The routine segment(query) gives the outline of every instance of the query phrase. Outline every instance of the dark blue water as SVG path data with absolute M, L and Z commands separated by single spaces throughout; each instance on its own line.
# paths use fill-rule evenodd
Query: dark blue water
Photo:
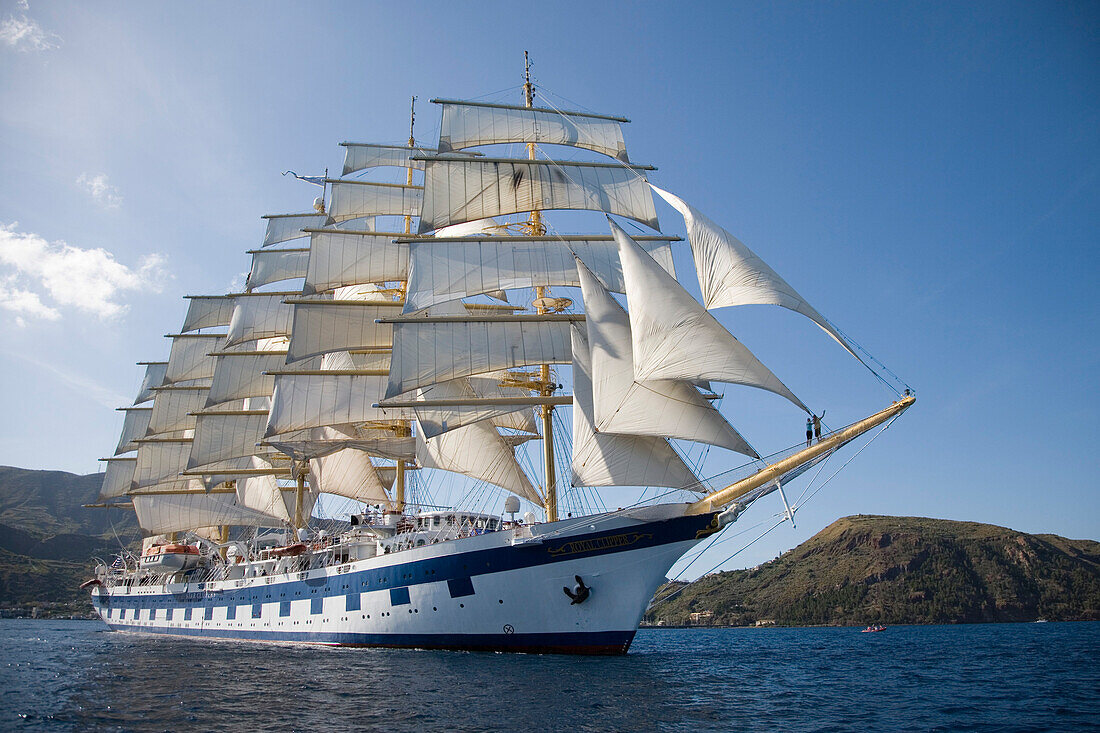
M 338 730 L 383 728 L 389 731 L 452 730 L 610 731 L 853 730 L 1100 730 L 1100 622 L 890 628 L 881 634 L 861 634 L 855 629 L 641 630 L 627 657 L 603 658 L 328 648 L 151 637 L 107 632 L 100 623 L 0 620 L 0 730 Z

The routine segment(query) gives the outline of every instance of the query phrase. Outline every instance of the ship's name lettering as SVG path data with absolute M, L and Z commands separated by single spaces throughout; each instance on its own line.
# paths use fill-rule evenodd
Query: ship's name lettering
M 631 546 L 642 539 L 654 537 L 649 533 L 627 533 L 604 537 L 582 540 L 576 540 L 565 543 L 561 546 L 547 548 L 550 555 L 557 556 L 593 552 Z

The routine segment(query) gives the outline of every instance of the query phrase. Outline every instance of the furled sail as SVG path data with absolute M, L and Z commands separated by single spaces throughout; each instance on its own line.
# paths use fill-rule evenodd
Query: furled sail
M 311 242 L 304 292 L 310 294 L 345 286 L 358 284 L 405 280 L 408 274 L 409 252 L 408 245 L 395 243 L 393 239 L 404 235 L 368 232 L 327 230 L 310 230 Z
M 137 460 L 136 457 L 127 457 L 103 459 L 107 464 L 99 495 L 101 501 L 115 498 L 125 495 L 131 488 Z
M 395 323 L 389 380 L 386 390 L 387 399 L 416 388 L 461 377 L 519 366 L 552 363 L 568 363 L 571 358 L 568 320 L 453 321 L 437 322 L 425 319 Z
M 215 368 L 205 407 L 209 407 L 233 400 L 255 397 L 269 396 L 274 388 L 274 376 L 265 373 L 283 368 L 286 362 L 286 350 L 235 352 L 215 352 Z
M 381 183 L 340 179 L 328 179 L 331 195 L 329 210 L 332 217 L 337 222 L 357 217 L 383 215 L 419 216 L 423 197 L 423 186 Z
M 425 440 L 418 430 L 417 445 L 417 458 L 422 466 L 456 472 L 500 487 L 536 503 L 541 503 L 542 499 L 516 460 L 513 451 L 490 423 L 482 421 Z
M 609 222 L 619 244 L 629 307 L 635 382 L 667 379 L 714 380 L 756 387 L 783 396 L 807 412 L 811 412 L 784 384 L 650 257 L 615 222 Z
M 277 436 L 266 443 L 299 462 L 327 455 L 349 448 L 374 456 L 394 460 L 413 460 L 415 456 L 415 439 L 411 436 L 398 436 L 393 429 L 381 428 L 365 428 L 352 425 L 337 425 L 309 429 Z
M 764 261 L 738 239 L 682 199 L 651 184 L 651 188 L 683 216 L 688 233 L 705 306 L 711 308 L 751 304 L 765 304 L 778 305 L 800 313 L 812 320 L 859 360 L 863 360 L 848 341 L 790 285 Z
M 287 355 L 287 364 L 314 356 L 336 351 L 387 348 L 393 344 L 393 325 L 375 322 L 379 319 L 400 314 L 401 303 L 357 300 L 341 300 L 310 301 L 299 299 L 289 301 L 294 305 L 292 334 Z
M 386 166 L 406 168 L 423 169 L 423 162 L 411 158 L 415 156 L 428 156 L 433 155 L 437 152 L 434 148 L 400 146 L 362 143 L 343 142 L 339 144 L 345 148 L 345 159 L 342 172 L 344 176 L 366 169 Z
M 754 457 L 758 454 L 721 415 L 688 381 L 664 380 L 641 383 L 635 382 L 629 316 L 582 263 L 577 261 L 587 317 L 587 331 L 590 353 L 595 428 L 598 432 L 666 437 L 712 444 Z
M 246 290 L 251 290 L 276 282 L 305 277 L 310 254 L 309 248 L 254 250 L 249 252 L 252 256 L 252 265 L 246 281 Z M 228 317 L 223 325 L 229 325 Z
M 209 387 L 208 386 L 170 386 L 157 388 L 146 434 L 150 436 L 181 430 L 194 428 L 196 418 L 192 413 L 198 412 L 205 406 Z
M 629 163 L 621 126 L 627 119 L 581 112 L 448 100 L 433 100 L 443 106 L 439 148 L 439 153 L 448 153 L 470 147 L 482 145 L 512 143 L 558 144 L 591 150 Z
M 291 332 L 292 306 L 283 302 L 285 298 L 298 293 L 279 292 L 242 295 L 237 298 L 232 317 L 225 340 L 225 347 L 229 348 L 252 340 L 282 336 L 289 336 Z
M 225 326 L 229 324 L 234 305 L 234 297 L 230 295 L 220 295 L 216 296 L 187 296 L 190 302 L 183 325 L 180 330 L 185 333 L 199 329 Z
M 155 394 L 152 388 L 164 385 L 168 364 L 168 362 L 142 362 L 138 364 L 146 366 L 146 371 L 137 397 L 134 402 L 135 405 L 143 403 L 154 398 Z
M 203 493 L 200 482 L 193 481 L 189 483 L 199 489 L 190 493 L 140 494 L 132 497 L 139 524 L 145 534 L 160 534 L 216 525 L 283 526 L 280 519 L 241 505 L 234 492 Z
M 579 286 L 575 258 L 580 257 L 606 287 L 613 292 L 624 292 L 624 287 L 617 243 L 611 238 L 590 237 L 509 237 L 437 238 L 409 242 L 408 289 L 405 312 L 414 312 L 430 306 L 473 295 L 508 289 L 556 286 Z M 669 237 L 639 237 L 639 243 L 672 274 L 674 269 Z
M 217 349 L 225 338 L 224 334 L 172 334 L 172 345 L 163 385 L 209 378 L 213 376 L 214 360 L 209 354 Z
M 371 421 L 388 421 L 411 418 L 411 410 L 372 407 L 381 400 L 386 377 L 311 372 L 307 374 L 283 374 L 277 376 L 269 421 L 264 437 L 268 438 L 285 433 L 316 427 Z
M 126 413 L 120 439 L 115 451 L 115 455 L 135 450 L 138 446 L 135 440 L 147 436 L 152 409 L 147 407 L 118 408 Z
M 537 210 L 566 209 L 592 210 L 629 217 L 655 229 L 659 228 L 651 194 L 644 176 L 637 169 L 620 164 L 516 160 L 507 159 L 439 157 L 426 160 L 424 204 L 419 227 L 420 234 L 449 225 L 500 215 Z
M 302 230 L 306 228 L 321 228 L 333 222 L 326 213 L 303 213 L 299 214 L 267 215 L 263 217 L 267 222 L 266 232 L 262 245 L 264 247 L 306 236 Z
M 414 407 L 418 422 L 426 438 L 431 438 L 446 432 L 483 420 L 490 420 L 494 425 L 520 430 L 533 434 L 537 432 L 532 411 L 529 407 L 517 411 L 514 406 L 500 406 L 477 404 L 477 400 L 488 397 L 513 397 L 528 396 L 530 391 L 513 387 L 501 386 L 498 378 L 482 377 L 462 378 L 418 389 L 418 398 L 429 399 L 470 399 L 470 404 L 442 407 Z M 498 376 L 505 376 L 507 372 L 503 372 Z
M 376 468 L 372 463 L 367 453 L 353 449 L 345 449 L 337 452 L 310 460 L 309 465 L 309 477 L 311 485 L 318 487 L 325 493 L 333 494 L 365 503 L 390 505 L 390 498 Z
M 571 327 L 573 360 L 573 437 L 572 486 L 657 486 L 679 488 L 697 486 L 698 480 L 691 470 L 664 438 L 641 435 L 620 435 L 596 431 L 593 404 L 591 366 L 586 330 L 584 324 L 575 324 Z

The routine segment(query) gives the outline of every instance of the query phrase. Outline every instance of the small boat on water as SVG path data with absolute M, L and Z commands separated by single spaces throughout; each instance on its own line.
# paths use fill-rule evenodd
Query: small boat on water
M 886 630 L 886 627 L 882 625 L 872 625 L 860 631 L 863 633 L 872 633 L 884 631 Z

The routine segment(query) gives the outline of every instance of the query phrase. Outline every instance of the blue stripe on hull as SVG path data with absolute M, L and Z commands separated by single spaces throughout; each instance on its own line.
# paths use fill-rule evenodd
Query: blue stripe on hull
M 378 634 L 333 632 L 329 633 L 214 630 L 171 628 L 134 627 L 123 624 L 110 624 L 111 630 L 177 636 L 189 636 L 271 642 L 291 642 L 359 647 L 409 648 L 448 650 L 617 655 L 626 654 L 637 630 L 597 632 L 506 634 Z

